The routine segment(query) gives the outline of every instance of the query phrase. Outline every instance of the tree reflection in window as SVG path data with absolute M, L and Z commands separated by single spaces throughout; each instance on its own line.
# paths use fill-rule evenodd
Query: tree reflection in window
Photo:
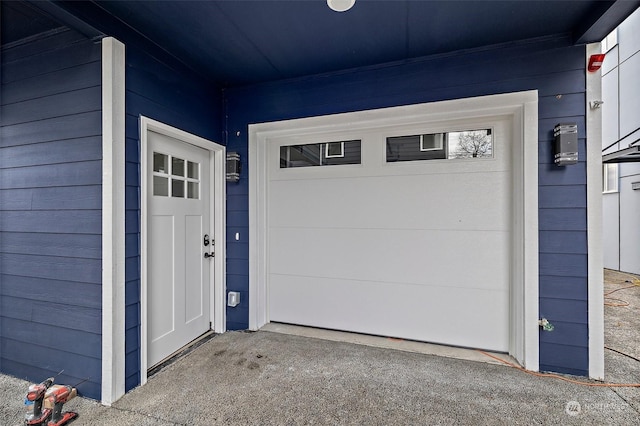
M 415 135 L 387 137 L 386 142 L 386 162 L 394 162 L 424 160 L 455 159 L 493 158 L 493 142 L 491 129 L 481 129 L 479 130 L 471 130 Z

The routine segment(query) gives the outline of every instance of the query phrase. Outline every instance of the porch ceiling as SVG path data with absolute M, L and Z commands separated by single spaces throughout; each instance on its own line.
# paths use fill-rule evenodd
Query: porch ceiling
M 577 44 L 600 41 L 640 4 L 640 0 L 619 0 L 615 1 L 587 0 L 562 1 L 556 0 L 464 1 L 358 0 L 351 10 L 341 13 L 330 10 L 324 0 L 150 1 L 80 1 L 31 2 L 68 26 L 76 17 L 104 34 L 137 39 L 145 47 L 173 57 L 207 78 L 222 86 L 234 86 L 368 66 L 526 39 L 562 34 L 569 34 Z M 18 32 L 22 27 L 14 25 L 6 31 Z

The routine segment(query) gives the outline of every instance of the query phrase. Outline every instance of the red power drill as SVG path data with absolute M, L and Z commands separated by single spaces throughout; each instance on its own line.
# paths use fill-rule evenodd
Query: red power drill
M 30 385 L 25 399 L 33 403 L 33 408 L 32 412 L 25 415 L 25 425 L 41 425 L 48 419 L 51 413 L 51 410 L 46 408 L 43 411 L 43 399 L 44 401 L 46 391 L 50 388 L 54 381 L 53 376 L 40 383 Z
M 54 385 L 46 392 L 44 406 L 45 404 L 45 409 L 48 408 L 52 410 L 51 417 L 46 426 L 62 426 L 76 418 L 79 414 L 70 411 L 62 413 L 62 405 L 77 395 L 77 391 L 74 387 L 67 385 Z

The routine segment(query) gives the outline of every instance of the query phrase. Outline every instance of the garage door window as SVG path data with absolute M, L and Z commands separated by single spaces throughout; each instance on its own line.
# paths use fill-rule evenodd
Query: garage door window
M 493 158 L 493 142 L 491 129 L 482 129 L 478 130 L 471 130 L 415 135 L 387 137 L 386 142 L 386 162 L 446 159 L 460 159 Z
M 348 141 L 326 142 L 321 143 L 281 146 L 280 149 L 280 168 L 287 168 L 356 164 L 361 164 L 361 140 L 350 140 Z

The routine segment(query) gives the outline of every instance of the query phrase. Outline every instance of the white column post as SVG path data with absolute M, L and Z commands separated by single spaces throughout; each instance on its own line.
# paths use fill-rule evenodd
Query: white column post
M 125 221 L 125 45 L 110 36 L 102 40 L 102 196 L 102 369 L 101 402 L 109 406 L 124 394 L 125 384 Z

